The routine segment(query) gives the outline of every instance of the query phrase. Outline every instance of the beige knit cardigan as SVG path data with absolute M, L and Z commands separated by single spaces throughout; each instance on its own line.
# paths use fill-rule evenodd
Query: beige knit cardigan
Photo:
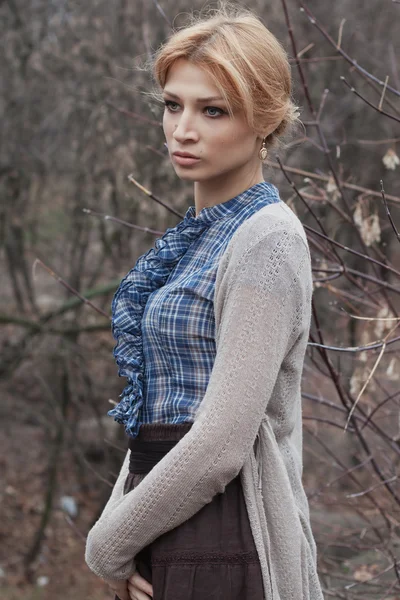
M 310 523 L 309 506 L 302 482 L 302 417 L 301 380 L 311 318 L 312 277 L 310 253 L 304 229 L 298 217 L 283 201 L 264 206 L 242 223 L 234 233 L 219 263 L 216 278 L 214 302 L 216 329 L 216 356 L 206 393 L 199 406 L 192 428 L 158 463 L 135 489 L 124 495 L 123 488 L 128 471 L 129 449 L 109 499 L 100 517 L 88 533 L 85 556 L 86 564 L 98 576 L 110 579 L 127 579 L 136 571 L 135 555 L 158 537 L 189 519 L 226 487 L 229 482 L 240 473 L 249 519 L 262 570 L 265 600 L 324 600 L 316 567 L 317 551 Z

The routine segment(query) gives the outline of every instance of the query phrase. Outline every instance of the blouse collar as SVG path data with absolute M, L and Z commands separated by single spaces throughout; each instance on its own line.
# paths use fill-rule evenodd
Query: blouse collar
M 195 205 L 191 205 L 187 210 L 184 217 L 183 222 L 203 222 L 208 225 L 215 221 L 225 217 L 231 216 L 239 211 L 251 202 L 255 196 L 261 193 L 263 196 L 268 195 L 276 201 L 279 199 L 279 193 L 277 188 L 269 182 L 264 181 L 256 184 L 234 197 L 223 202 L 209 207 L 203 207 L 197 217 Z

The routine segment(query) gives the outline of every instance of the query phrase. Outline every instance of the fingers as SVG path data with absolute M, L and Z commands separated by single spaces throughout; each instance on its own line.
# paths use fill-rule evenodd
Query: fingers
M 149 600 L 151 597 L 131 584 L 129 584 L 128 588 L 130 600 Z
M 151 584 L 145 579 L 136 571 L 128 580 L 128 590 L 130 595 L 133 600 L 150 600 L 153 596 L 153 588 Z

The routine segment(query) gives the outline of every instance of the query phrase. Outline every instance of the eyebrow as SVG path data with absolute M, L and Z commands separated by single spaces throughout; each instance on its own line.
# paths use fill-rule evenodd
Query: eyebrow
M 212 97 L 198 98 L 196 101 L 199 103 L 214 101 L 224 100 L 222 97 L 218 96 L 210 96 Z M 179 100 L 180 99 L 179 96 L 164 89 L 163 92 L 174 98 Z

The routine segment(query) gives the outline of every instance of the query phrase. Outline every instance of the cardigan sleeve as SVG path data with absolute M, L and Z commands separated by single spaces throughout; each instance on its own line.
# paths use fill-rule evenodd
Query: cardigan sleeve
M 128 449 L 126 453 L 116 481 L 115 482 L 112 491 L 108 500 L 102 512 L 102 516 L 104 516 L 110 512 L 116 501 L 117 501 L 123 496 L 124 492 L 124 487 L 126 478 L 129 472 L 129 464 L 130 450 Z
M 135 488 L 125 495 L 121 495 L 121 481 L 113 498 L 87 536 L 85 559 L 90 569 L 100 577 L 112 579 L 128 579 L 136 570 L 135 557 L 139 551 L 164 533 L 180 525 L 212 500 L 215 495 L 222 492 L 231 480 L 238 475 L 253 445 L 285 356 L 299 335 L 299 330 L 308 319 L 301 315 L 310 309 L 304 305 L 308 297 L 311 273 L 308 247 L 300 235 L 289 228 L 267 232 L 261 239 L 246 241 L 242 248 L 236 247 L 215 290 L 215 308 L 217 327 L 216 357 L 206 391 L 197 411 L 192 428 L 153 468 Z

